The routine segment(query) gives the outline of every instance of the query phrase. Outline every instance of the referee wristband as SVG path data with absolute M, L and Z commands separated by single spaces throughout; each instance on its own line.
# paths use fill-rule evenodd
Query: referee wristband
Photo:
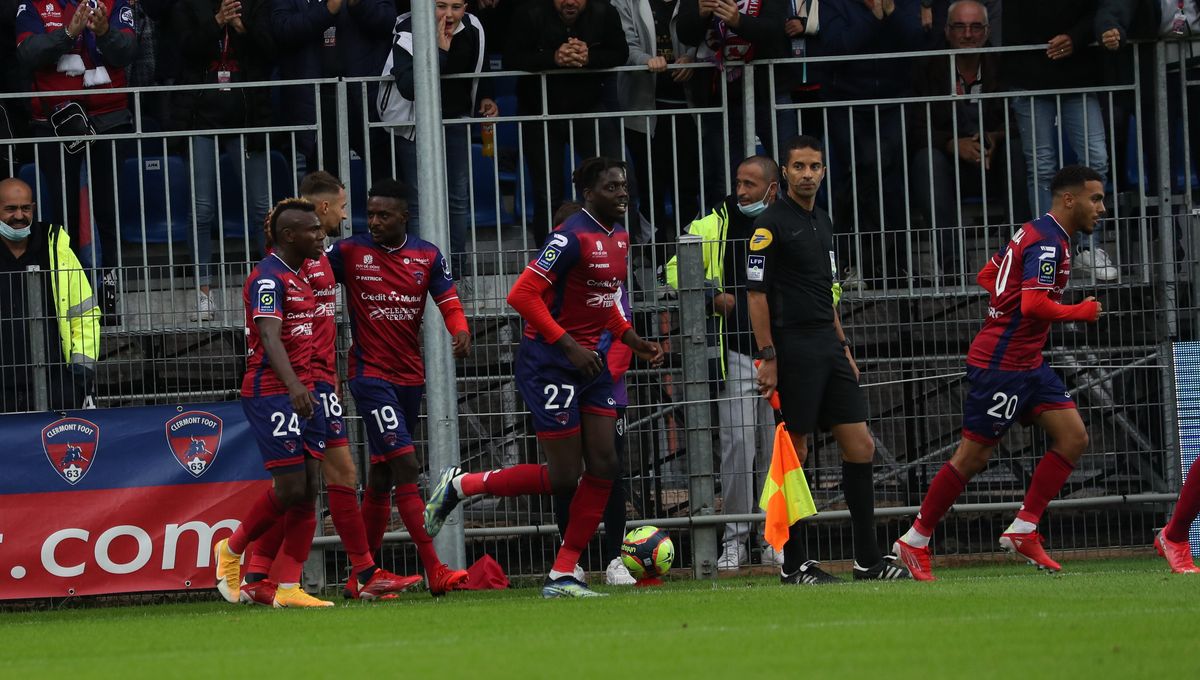
M 851 341 L 847 338 L 842 338 L 844 339 L 840 340 L 840 344 L 845 348 L 850 348 L 852 345 Z

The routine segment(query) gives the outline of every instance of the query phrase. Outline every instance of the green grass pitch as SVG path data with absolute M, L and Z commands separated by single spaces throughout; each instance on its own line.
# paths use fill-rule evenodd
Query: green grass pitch
M 1200 578 L 1171 575 L 1157 557 L 1100 561 L 1067 561 L 1063 574 L 1050 576 L 1016 563 L 939 570 L 939 583 L 853 583 L 828 587 L 782 587 L 770 577 L 723 578 L 714 583 L 680 580 L 652 590 L 604 588 L 611 598 L 543 601 L 535 588 L 483 593 L 455 593 L 435 601 L 424 593 L 408 594 L 393 602 L 340 604 L 334 610 L 284 611 L 210 603 L 0 613 L 0 678 L 146 677 L 261 678 L 327 677 L 486 678 L 997 678 L 1200 678 Z

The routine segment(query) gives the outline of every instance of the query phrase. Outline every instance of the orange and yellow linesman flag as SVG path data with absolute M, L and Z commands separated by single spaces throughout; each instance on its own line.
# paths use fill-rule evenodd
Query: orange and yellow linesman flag
M 777 551 L 782 550 L 789 534 L 789 527 L 797 521 L 818 513 L 794 446 L 783 422 L 776 427 L 772 457 L 766 482 L 758 506 L 767 513 L 764 525 L 764 539 Z

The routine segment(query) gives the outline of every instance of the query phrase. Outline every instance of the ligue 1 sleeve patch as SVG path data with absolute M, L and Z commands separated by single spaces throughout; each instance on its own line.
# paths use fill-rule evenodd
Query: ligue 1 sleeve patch
M 1056 261 L 1047 259 L 1039 262 L 1039 268 L 1037 280 L 1039 284 L 1046 285 L 1052 285 L 1056 282 L 1057 265 Z
M 750 250 L 755 251 L 759 251 L 767 248 L 772 243 L 773 237 L 770 231 L 764 228 L 757 228 L 749 241 Z
M 562 255 L 562 248 L 568 244 L 568 239 L 562 234 L 554 234 L 549 242 L 544 248 L 534 264 L 544 271 L 550 271 L 556 262 Z
M 765 256 L 761 255 L 749 255 L 747 262 L 747 280 L 761 282 L 764 280 L 765 264 Z
M 264 279 L 259 281 L 257 285 L 256 302 L 257 312 L 261 314 L 275 314 L 277 305 L 276 294 L 276 284 L 274 280 L 270 279 Z

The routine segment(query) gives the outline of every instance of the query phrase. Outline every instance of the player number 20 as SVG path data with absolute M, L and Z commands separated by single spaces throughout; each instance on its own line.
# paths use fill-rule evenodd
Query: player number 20
M 300 424 L 298 415 L 294 413 L 288 414 L 281 412 L 275 412 L 271 414 L 270 419 L 275 426 L 272 433 L 274 437 L 285 437 L 301 434 Z
M 1016 413 L 1018 400 L 1018 395 L 1008 395 L 1002 392 L 996 392 L 992 398 L 994 402 L 993 407 L 988 410 L 987 414 L 998 419 L 1011 420 Z
M 344 414 L 337 395 L 333 393 L 328 393 L 322 392 L 320 395 L 324 411 L 327 416 L 340 417 Z
M 1006 287 L 1009 274 L 1010 274 L 1013 262 L 1013 250 L 1009 249 L 1006 253 L 998 269 L 995 287 L 995 295 L 998 297 L 1003 293 Z
M 575 386 L 567 384 L 561 385 L 547 384 L 542 392 L 548 397 L 545 406 L 545 410 L 552 410 L 569 409 L 574 398 L 575 392 Z M 560 394 L 565 392 L 565 401 L 560 405 L 558 401 Z
M 378 431 L 393 430 L 399 428 L 399 423 L 397 414 L 395 410 L 390 404 L 377 409 L 374 409 L 370 412 L 375 419 L 376 424 Z

